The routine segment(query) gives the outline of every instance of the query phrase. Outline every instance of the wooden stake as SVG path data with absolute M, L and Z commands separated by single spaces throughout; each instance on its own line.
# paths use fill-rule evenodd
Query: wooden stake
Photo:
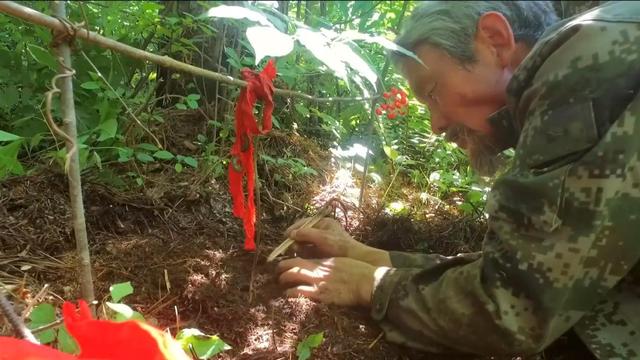
M 61 103 L 61 111 L 63 119 L 63 128 L 68 137 L 66 144 L 67 151 L 70 155 L 68 173 L 69 190 L 72 216 L 72 222 L 76 243 L 78 262 L 78 269 L 82 298 L 90 304 L 95 316 L 95 306 L 92 304 L 95 298 L 94 293 L 90 255 L 84 212 L 81 184 L 79 159 L 77 151 L 71 151 L 76 148 L 77 140 L 76 117 L 73 95 L 73 88 L 71 76 L 60 77 Z M 68 43 L 64 42 L 55 47 L 55 52 L 58 58 L 62 58 L 59 71 L 60 75 L 67 75 L 71 71 L 71 53 Z M 52 13 L 61 20 L 66 19 L 65 1 L 54 1 L 51 5 Z

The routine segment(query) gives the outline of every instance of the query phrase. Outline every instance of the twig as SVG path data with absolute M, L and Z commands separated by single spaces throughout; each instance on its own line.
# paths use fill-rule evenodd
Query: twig
M 307 220 L 299 229 L 310 228 L 312 227 L 323 218 L 327 216 L 332 210 L 335 199 L 330 199 L 332 200 L 327 201 L 315 215 Z M 277 247 L 271 252 L 266 261 L 269 262 L 273 261 L 277 256 L 281 254 L 289 248 L 294 242 L 294 240 L 287 238 Z
M 384 332 L 381 332 L 376 338 L 368 347 L 368 349 L 372 349 L 375 344 L 381 339 L 384 334 Z
M 125 108 L 127 112 L 140 127 L 148 134 L 149 134 L 159 148 L 164 148 L 160 142 L 156 136 L 139 120 L 131 109 L 116 91 L 102 74 L 99 70 L 89 58 L 84 51 L 80 51 L 81 54 L 93 69 L 99 77 L 115 95 Z
M 29 314 L 35 305 L 40 302 L 41 299 L 45 296 L 47 291 L 49 287 L 49 284 L 45 284 L 38 294 L 31 300 L 25 309 L 22 313 L 22 319 L 25 319 Z
M 20 317 L 16 314 L 12 305 L 5 296 L 4 290 L 0 290 L 0 309 L 6 318 L 13 328 L 16 333 L 24 339 L 32 343 L 39 344 L 39 343 L 33 334 L 26 326 Z
M 48 330 L 56 327 L 60 325 L 64 322 L 64 319 L 57 319 L 57 320 L 53 322 L 31 330 L 34 334 Z
M 74 26 L 76 30 L 76 37 L 94 43 L 100 47 L 119 52 L 127 56 L 137 59 L 151 62 L 161 66 L 207 78 L 231 85 L 240 87 L 244 87 L 248 84 L 245 81 L 237 79 L 227 75 L 204 69 L 178 61 L 167 56 L 161 56 L 145 51 L 136 48 L 105 37 L 98 34 L 87 29 L 79 29 Z M 44 26 L 59 31 L 66 31 L 66 26 L 55 18 L 48 16 L 30 8 L 23 6 L 11 1 L 0 1 L 0 11 L 10 15 L 38 25 Z M 304 98 L 304 99 L 322 102 L 345 101 L 350 102 L 370 100 L 379 96 L 367 97 L 316 97 L 311 95 L 289 90 L 281 89 L 275 89 L 275 94 L 280 96 Z

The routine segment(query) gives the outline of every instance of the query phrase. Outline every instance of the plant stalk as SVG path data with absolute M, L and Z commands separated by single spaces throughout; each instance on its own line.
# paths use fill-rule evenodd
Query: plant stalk
M 72 216 L 72 223 L 76 242 L 78 261 L 78 268 L 82 298 L 91 304 L 95 300 L 90 255 L 85 220 L 81 185 L 79 156 L 77 151 L 73 151 L 69 163 L 68 179 Z M 74 103 L 72 78 L 68 76 L 60 79 L 61 101 L 61 111 L 63 119 L 63 127 L 71 142 L 66 141 L 66 146 L 68 153 L 77 145 L 76 115 Z M 62 42 L 54 48 L 55 53 L 62 61 L 59 71 L 60 74 L 67 74 L 71 68 L 71 52 L 68 42 Z M 64 1 L 54 1 L 51 5 L 51 9 L 54 15 L 60 19 L 66 19 L 66 9 Z M 91 310 L 95 312 L 93 305 Z

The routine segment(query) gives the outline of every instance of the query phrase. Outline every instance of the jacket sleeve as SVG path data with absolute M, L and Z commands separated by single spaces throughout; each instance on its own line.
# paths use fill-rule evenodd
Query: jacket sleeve
M 564 33 L 543 40 L 536 53 L 520 67 L 526 76 L 515 80 L 526 84 L 517 96 L 519 103 L 514 105 L 522 130 L 511 168 L 495 182 L 487 202 L 488 228 L 480 258 L 409 257 L 394 254 L 395 264 L 424 264 L 419 268 L 392 268 L 375 284 L 371 313 L 390 341 L 433 352 L 458 352 L 493 355 L 506 354 L 529 354 L 538 352 L 573 326 L 612 290 L 639 260 L 640 248 L 637 233 L 640 226 L 640 101 L 637 82 L 640 64 L 634 55 L 640 43 L 630 40 L 640 32 L 636 24 L 614 24 L 592 21 L 575 27 L 567 26 Z
M 446 256 L 438 254 L 431 254 L 410 252 L 390 251 L 389 254 L 392 266 L 395 268 L 422 268 L 420 269 L 429 268 L 444 263 L 466 263 L 480 258 L 482 252 L 464 253 L 453 256 Z

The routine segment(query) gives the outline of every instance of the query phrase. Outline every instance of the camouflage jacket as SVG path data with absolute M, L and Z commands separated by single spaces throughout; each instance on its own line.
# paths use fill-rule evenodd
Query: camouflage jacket
M 371 313 L 385 331 L 388 340 L 433 352 L 456 352 L 493 355 L 538 353 L 572 327 L 599 359 L 640 359 L 640 77 L 640 2 L 620 2 L 607 4 L 557 24 L 546 32 L 517 70 L 509 84 L 507 106 L 490 119 L 507 147 L 515 147 L 515 155 L 509 168 L 495 182 L 487 202 L 488 228 L 481 253 L 449 257 L 395 252 L 390 253 L 393 267 L 375 286 Z

